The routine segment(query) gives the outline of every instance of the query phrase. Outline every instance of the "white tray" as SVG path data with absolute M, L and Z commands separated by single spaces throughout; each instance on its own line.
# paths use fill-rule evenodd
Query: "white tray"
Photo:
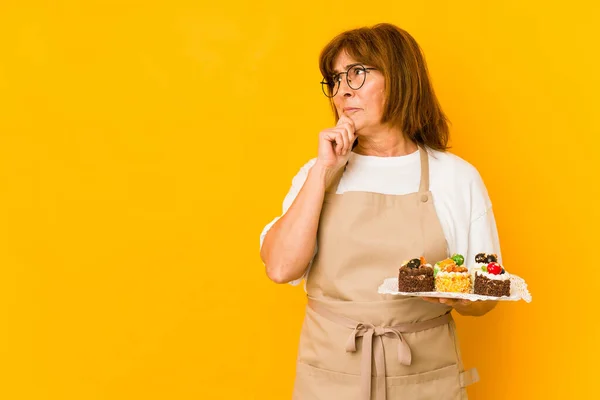
M 486 296 L 473 294 L 446 292 L 398 292 L 398 278 L 396 277 L 385 279 L 378 289 L 378 294 L 384 294 L 408 296 L 444 298 L 459 299 L 464 299 L 474 301 L 492 300 L 497 301 L 516 301 L 523 300 L 528 303 L 532 302 L 532 298 L 527 288 L 527 285 L 523 279 L 515 275 L 511 275 L 511 295 L 508 297 L 504 296 L 502 297 Z

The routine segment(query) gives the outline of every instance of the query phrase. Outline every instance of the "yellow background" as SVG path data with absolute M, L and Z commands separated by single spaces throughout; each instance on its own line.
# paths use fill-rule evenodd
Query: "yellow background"
M 335 2 L 304 1 L 286 5 L 278 1 L 234 2 L 170 1 L 1 1 L 0 6 L 0 394 L 1 400 L 194 399 L 290 399 L 296 348 L 305 302 L 303 289 L 268 282 L 258 253 L 260 230 L 278 214 L 294 173 L 316 152 L 317 133 L 332 124 L 331 112 L 318 84 L 317 54 L 334 33 L 387 20 L 410 31 L 424 49 L 437 93 L 452 124 L 453 152 L 473 163 L 483 176 L 494 203 L 506 267 L 527 279 L 535 301 L 505 304 L 483 319 L 457 318 L 466 365 L 478 367 L 483 381 L 469 389 L 472 399 L 588 399 L 599 395 L 596 369 L 598 357 L 597 299 L 593 294 L 600 222 L 598 178 L 599 119 L 598 6 L 579 1 Z

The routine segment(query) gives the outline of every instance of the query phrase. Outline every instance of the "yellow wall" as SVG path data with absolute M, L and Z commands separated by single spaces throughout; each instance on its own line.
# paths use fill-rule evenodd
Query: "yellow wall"
M 312 0 L 283 6 L 279 1 L 236 2 L 170 1 L 1 1 L 0 5 L 0 398 L 9 400 L 184 399 L 290 399 L 296 347 L 303 312 L 304 290 L 268 282 L 257 252 L 261 227 L 280 212 L 281 202 L 297 169 L 316 153 L 317 132 L 333 123 L 327 102 L 320 92 L 317 59 L 321 47 L 340 30 L 383 21 L 396 23 L 413 34 L 425 50 L 437 93 L 453 124 L 453 151 L 473 163 L 483 176 L 495 206 L 506 266 L 529 281 L 534 302 L 504 304 L 485 319 L 458 318 L 466 365 L 479 367 L 483 381 L 469 390 L 473 399 L 587 399 L 599 395 L 595 368 L 598 352 L 597 298 L 580 290 L 594 288 L 593 262 L 598 248 L 598 136 L 598 8 L 578 1 L 344 2 L 328 5 Z

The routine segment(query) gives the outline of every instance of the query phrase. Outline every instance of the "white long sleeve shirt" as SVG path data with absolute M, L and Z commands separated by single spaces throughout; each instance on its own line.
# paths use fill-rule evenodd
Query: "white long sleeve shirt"
M 430 169 L 430 186 L 435 208 L 447 241 L 449 254 L 459 253 L 465 256 L 467 266 L 472 264 L 477 253 L 496 253 L 501 264 L 501 252 L 496 224 L 487 190 L 476 168 L 461 158 L 449 152 L 441 152 L 428 149 Z M 418 191 L 421 171 L 419 150 L 409 155 L 392 157 L 365 156 L 351 153 L 347 167 L 336 190 L 338 194 L 353 191 L 363 191 L 394 195 L 402 195 Z M 265 226 L 260 237 L 260 247 L 268 231 L 275 222 L 284 215 L 292 204 L 307 178 L 309 171 L 316 162 L 316 158 L 307 162 L 293 178 L 291 187 L 284 199 L 282 213 Z M 295 286 L 310 274 L 310 264 L 303 277 L 289 283 Z

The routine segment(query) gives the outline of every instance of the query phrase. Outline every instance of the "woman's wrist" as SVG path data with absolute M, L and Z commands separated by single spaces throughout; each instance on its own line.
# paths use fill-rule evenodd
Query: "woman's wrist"
M 318 159 L 310 171 L 323 186 L 323 187 L 327 187 L 334 177 L 336 172 L 336 170 L 334 167 L 323 165 Z

